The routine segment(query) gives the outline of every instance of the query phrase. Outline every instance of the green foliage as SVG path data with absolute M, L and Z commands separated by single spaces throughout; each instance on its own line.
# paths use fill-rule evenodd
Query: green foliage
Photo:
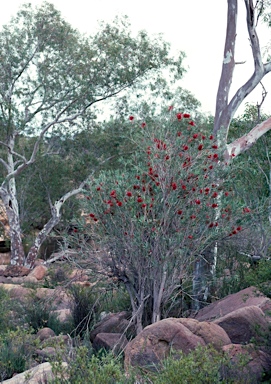
M 207 347 L 199 347 L 192 351 L 187 355 L 181 353 L 167 359 L 162 362 L 162 366 L 158 368 L 158 373 L 152 376 L 151 377 L 153 384 L 198 384 L 239 383 L 246 384 L 255 382 L 246 370 L 247 360 L 241 357 L 239 363 L 235 365 L 231 363 L 230 358 L 222 353 L 217 351 L 208 345 Z
M 30 357 L 33 352 L 30 346 L 30 341 L 31 337 L 24 331 L 18 329 L 15 331 L 9 331 L 4 334 L 0 336 L 0 379 L 5 380 L 12 377 L 14 373 L 18 373 L 22 372 L 27 369 L 27 362 L 29 361 Z
M 82 348 L 78 348 L 76 358 L 71 364 L 70 372 L 69 383 L 74 384 L 92 383 L 93 384 L 124 384 L 135 383 L 131 378 L 129 379 L 125 376 L 122 365 L 118 358 L 115 357 L 111 354 L 107 354 L 99 358 L 93 355 L 90 358 L 87 354 L 87 350 L 83 347 Z
M 83 334 L 89 330 L 91 330 L 96 321 L 99 314 L 100 309 L 99 296 L 93 292 L 92 288 L 82 286 L 74 284 L 69 288 L 69 292 L 72 298 L 72 315 L 74 326 L 74 335 L 78 335 L 83 336 Z
M 0 287 L 0 334 L 2 334 L 6 331 L 7 331 L 11 324 L 9 324 L 9 320 L 8 322 L 10 316 L 9 312 L 11 309 L 11 304 L 9 295 L 7 291 L 7 290 L 2 287 Z
M 249 271 L 245 277 L 247 284 L 248 285 L 257 287 L 261 292 L 270 298 L 271 298 L 271 260 L 267 259 L 262 259 L 253 266 L 251 267 Z

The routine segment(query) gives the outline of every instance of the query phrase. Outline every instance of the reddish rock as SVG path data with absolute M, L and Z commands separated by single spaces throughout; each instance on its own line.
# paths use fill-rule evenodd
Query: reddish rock
M 22 300 L 28 297 L 33 291 L 32 289 L 23 287 L 19 285 L 13 284 L 8 284 L 4 283 L 0 285 L 2 287 L 10 293 L 10 297 L 13 298 L 18 298 Z
M 250 306 L 248 307 L 240 308 L 214 321 L 214 325 L 215 323 L 224 329 L 230 338 L 232 343 L 247 343 L 251 341 L 252 337 L 260 341 L 269 331 L 269 323 L 266 318 L 263 312 L 259 307 L 255 306 Z
M 115 354 L 117 355 L 122 352 L 128 343 L 127 339 L 123 334 L 119 333 L 100 333 L 98 334 L 97 334 L 93 342 L 92 346 L 95 351 L 97 351 L 101 349 L 104 349 L 108 351 L 110 350 Z
M 51 328 L 45 327 L 41 329 L 37 332 L 36 336 L 41 340 L 39 341 L 43 341 L 56 336 L 54 331 Z
M 130 316 L 129 312 L 123 311 L 124 312 L 117 313 L 113 313 L 109 314 L 102 319 L 96 326 L 94 330 L 90 333 L 90 340 L 93 342 L 97 334 L 102 333 L 121 333 L 126 332 L 132 328 L 128 319 Z
M 29 276 L 36 278 L 38 280 L 42 280 L 45 276 L 47 274 L 47 270 L 48 270 L 46 266 L 42 265 L 37 265 L 29 274 Z
M 200 321 L 210 321 L 219 318 L 228 314 L 229 313 L 241 308 L 251 306 L 257 306 L 264 311 L 271 311 L 271 300 L 258 291 L 256 287 L 250 287 L 233 294 L 232 294 L 205 307 L 200 310 L 194 318 Z
M 53 347 L 46 347 L 42 349 L 37 349 L 36 348 L 35 353 L 38 357 L 40 363 L 47 362 L 45 361 L 51 360 L 51 362 L 53 358 L 56 358 L 57 352 L 56 354 L 56 349 Z
M 10 252 L 6 252 L 8 253 L 0 253 L 0 265 L 10 265 L 11 257 L 11 256 Z
M 176 318 L 168 318 L 148 326 L 128 344 L 125 350 L 125 367 L 134 366 L 147 367 L 150 369 L 156 365 L 158 365 L 160 361 L 166 358 L 172 350 L 188 353 L 199 345 L 205 345 L 204 339 L 194 334 Z
M 223 328 L 218 325 L 214 323 L 208 322 L 200 322 L 194 319 L 188 318 L 181 318 L 176 320 L 187 327 L 192 333 L 202 338 L 206 344 L 212 344 L 216 350 L 221 350 L 222 346 L 232 343 L 229 337 Z
M 4 271 L 0 271 L 1 275 L 5 276 L 6 277 L 20 277 L 27 276 L 30 272 L 31 270 L 23 266 L 10 265 L 6 267 Z
M 251 379 L 247 382 L 253 382 L 257 383 L 261 381 L 264 372 L 270 372 L 271 368 L 271 356 L 265 352 L 256 347 L 252 344 L 247 345 L 235 344 L 230 344 L 223 347 L 222 350 L 228 354 L 229 354 L 231 359 L 233 363 L 237 364 L 245 360 L 244 368 L 240 371 L 240 367 L 238 370 L 236 379 L 238 379 L 238 373 L 241 380 L 245 375 Z
M 58 287 L 54 289 L 46 288 L 38 288 L 36 292 L 36 294 L 37 298 L 42 299 L 47 299 L 51 301 L 52 307 L 54 307 L 58 309 L 58 310 L 63 309 L 69 309 L 71 305 L 71 299 L 62 287 Z

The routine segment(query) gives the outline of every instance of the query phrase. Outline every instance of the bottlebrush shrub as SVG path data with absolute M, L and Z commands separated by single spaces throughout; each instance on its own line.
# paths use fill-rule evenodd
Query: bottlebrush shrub
M 83 210 L 88 213 L 94 229 L 99 236 L 101 245 L 109 251 L 109 256 L 103 260 L 111 274 L 125 285 L 129 294 L 138 331 L 146 324 L 159 320 L 163 314 L 163 310 L 180 287 L 180 283 L 190 276 L 195 259 L 217 239 L 240 232 L 243 228 L 233 220 L 231 204 L 232 194 L 230 190 L 223 190 L 223 183 L 226 179 L 226 175 L 219 163 L 221 156 L 212 136 L 206 137 L 199 132 L 196 125 L 189 114 L 174 113 L 171 109 L 169 115 L 156 121 L 149 122 L 139 132 L 136 128 L 142 124 L 134 119 L 127 129 L 135 129 L 134 141 L 139 145 L 127 172 L 124 164 L 122 171 L 104 172 L 89 186 L 90 192 L 86 193 Z

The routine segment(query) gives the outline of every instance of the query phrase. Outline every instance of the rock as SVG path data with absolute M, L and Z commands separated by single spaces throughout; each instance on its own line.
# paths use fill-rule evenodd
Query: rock
M 194 319 L 188 318 L 181 318 L 176 320 L 187 327 L 192 333 L 202 338 L 206 344 L 212 344 L 215 349 L 220 350 L 223 345 L 231 344 L 231 340 L 223 328 L 218 325 L 214 323 L 208 322 L 200 322 Z
M 48 360 L 52 360 L 52 358 L 55 358 L 57 353 L 56 354 L 56 349 L 53 347 L 46 347 L 42 349 L 37 349 L 35 352 L 38 357 L 39 361 L 42 363 L 48 361 Z
M 52 381 L 56 378 L 53 374 L 52 371 L 52 367 L 50 363 L 46 362 L 46 363 L 39 364 L 39 365 L 22 373 L 18 374 L 12 378 L 7 380 L 3 381 L 3 383 L 8 384 L 46 384 L 50 381 Z M 68 365 L 66 362 L 62 362 L 62 367 L 65 371 L 67 369 Z
M 11 256 L 10 252 L 5 252 L 7 253 L 0 253 L 0 265 L 10 265 L 11 257 Z
M 216 324 L 223 328 L 227 333 L 232 343 L 239 344 L 251 342 L 252 337 L 259 341 L 264 338 L 269 331 L 269 322 L 267 321 L 263 312 L 259 307 L 255 306 L 250 306 L 248 307 L 240 308 L 214 321 L 214 324 Z
M 71 310 L 69 309 L 59 309 L 61 310 L 57 310 L 51 311 L 52 314 L 56 314 L 57 317 L 60 322 L 65 322 L 71 318 Z
M 88 281 L 88 276 L 86 275 L 84 270 L 78 269 L 74 269 L 69 275 L 69 279 L 72 280 L 74 281 L 72 282 L 84 282 Z
M 206 344 L 202 338 L 194 334 L 176 318 L 168 318 L 148 326 L 127 345 L 125 351 L 125 367 L 134 366 L 147 367 L 152 370 L 162 360 L 169 356 L 170 352 L 175 351 L 183 351 L 184 353 L 188 353 L 199 345 L 204 345 Z
M 46 266 L 42 265 L 37 265 L 29 274 L 29 276 L 36 278 L 38 281 L 43 279 L 47 273 L 48 268 Z
M 39 341 L 43 341 L 56 336 L 54 331 L 51 328 L 45 327 L 41 329 L 37 332 L 36 336 L 41 340 Z
M 258 291 L 256 287 L 250 287 L 233 294 L 232 294 L 205 307 L 200 310 L 194 318 L 200 321 L 210 321 L 219 318 L 228 314 L 229 313 L 241 308 L 251 306 L 257 306 L 265 312 L 271 310 L 271 300 Z
M 47 299 L 51 301 L 52 307 L 54 307 L 58 309 L 58 310 L 63 309 L 69 309 L 71 306 L 71 300 L 67 293 L 65 292 L 63 288 L 59 287 L 55 288 L 57 289 L 43 288 L 38 288 L 36 292 L 36 294 L 37 298 L 42 299 Z
M 24 279 L 23 282 L 26 283 L 30 283 L 37 284 L 38 282 L 38 280 L 33 276 L 29 275 L 23 278 Z
M 251 379 L 256 383 L 261 382 L 262 376 L 264 372 L 270 372 L 271 368 L 271 356 L 264 352 L 259 349 L 252 344 L 245 345 L 237 344 L 230 344 L 223 347 L 222 350 L 230 355 L 231 360 L 236 364 L 240 361 L 245 360 L 245 364 L 244 368 L 240 373 L 240 367 L 236 373 L 236 380 L 240 379 L 244 379 L 245 375 L 250 378 L 250 382 L 252 382 Z
M 2 287 L 10 293 L 10 297 L 13 298 L 23 299 L 30 295 L 33 291 L 32 289 L 23 287 L 19 285 L 13 284 L 8 284 L 4 283 L 6 284 L 0 284 L 1 288 Z
M 128 343 L 127 339 L 123 334 L 119 333 L 101 333 L 97 334 L 93 342 L 92 346 L 95 351 L 99 351 L 100 349 L 104 349 L 108 351 L 110 350 L 114 352 L 113 353 L 117 355 L 122 352 Z
M 90 333 L 90 339 L 93 343 L 93 341 L 98 333 L 122 333 L 127 332 L 128 328 L 129 330 L 133 329 L 128 320 L 130 316 L 129 312 L 123 311 L 124 312 L 117 313 L 113 313 L 109 314 L 102 319 L 96 326 L 94 330 Z
M 21 277 L 26 276 L 30 273 L 30 269 L 27 268 L 23 266 L 9 265 L 8 265 L 6 269 L 3 271 L 1 271 L 1 275 L 5 276 L 6 277 Z

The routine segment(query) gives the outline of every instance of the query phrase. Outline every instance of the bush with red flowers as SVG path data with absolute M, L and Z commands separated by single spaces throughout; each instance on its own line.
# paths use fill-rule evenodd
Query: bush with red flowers
M 220 163 L 220 154 L 213 137 L 206 138 L 199 130 L 189 114 L 179 112 L 175 114 L 171 113 L 155 122 L 146 124 L 143 130 L 135 130 L 137 136 L 132 138 L 139 145 L 127 172 L 124 164 L 122 171 L 104 172 L 89 187 L 91 191 L 85 200 L 84 212 L 87 208 L 95 218 L 95 232 L 99 234 L 101 246 L 111 254 L 102 261 L 112 276 L 125 285 L 130 296 L 132 309 L 138 332 L 145 326 L 171 314 L 169 309 L 174 307 L 173 298 L 180 287 L 180 282 L 191 280 L 191 275 L 196 258 L 219 239 L 223 237 L 229 238 L 242 231 L 242 227 L 235 222 L 230 207 L 233 192 L 223 189 L 226 178 Z M 133 131 L 133 125 L 141 124 L 130 117 L 129 129 Z M 248 213 L 249 207 L 240 210 Z

